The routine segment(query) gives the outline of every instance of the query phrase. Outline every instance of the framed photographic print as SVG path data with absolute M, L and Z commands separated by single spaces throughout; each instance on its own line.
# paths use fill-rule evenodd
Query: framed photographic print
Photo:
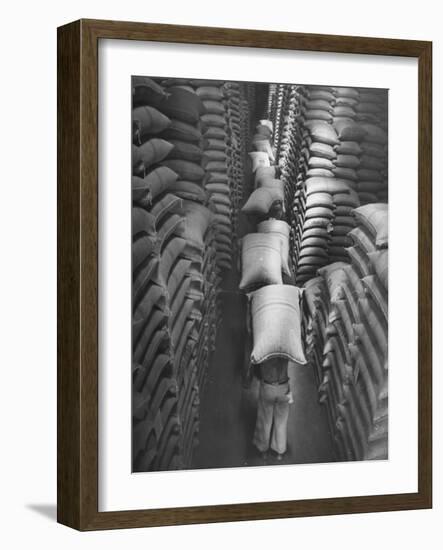
M 431 244 L 432 70 L 431 42 L 82 20 L 58 28 L 58 521 L 76 529 L 88 530 L 428 508 L 432 506 Z

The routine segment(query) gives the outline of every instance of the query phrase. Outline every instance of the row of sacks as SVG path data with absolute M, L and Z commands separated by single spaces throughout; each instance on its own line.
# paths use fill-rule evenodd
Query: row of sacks
M 302 284 L 311 278 L 319 267 L 323 266 L 335 261 L 348 261 L 347 247 L 350 243 L 348 234 L 356 224 L 351 212 L 360 205 L 357 193 L 349 186 L 347 181 L 339 178 L 331 178 L 316 176 L 312 176 L 297 185 L 297 190 L 294 196 L 294 203 L 293 210 L 295 215 L 294 244 L 292 251 L 296 268 L 296 279 L 298 284 Z
M 357 208 L 354 212 L 356 226 L 349 234 L 352 244 L 348 249 L 351 263 L 337 262 L 319 269 L 316 276 L 305 284 L 303 317 L 307 359 L 315 366 L 320 402 L 325 404 L 340 456 L 343 460 L 388 459 L 388 212 L 386 203 L 374 203 Z
M 166 88 L 149 79 L 136 77 L 133 82 L 133 213 L 133 467 L 135 471 L 159 470 L 189 467 L 193 449 L 198 440 L 199 416 L 199 395 L 215 343 L 218 287 L 220 282 L 216 243 L 218 233 L 215 209 L 210 196 L 203 183 L 208 174 L 202 166 L 201 131 L 202 99 L 179 82 Z

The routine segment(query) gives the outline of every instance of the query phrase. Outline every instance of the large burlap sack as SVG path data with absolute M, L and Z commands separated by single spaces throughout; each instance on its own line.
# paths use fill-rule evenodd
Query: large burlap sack
M 334 203 L 331 194 L 322 192 L 311 194 L 307 197 L 305 205 L 306 209 L 321 207 L 326 207 L 332 209 L 334 208 Z
M 170 126 L 171 122 L 169 118 L 153 107 L 147 106 L 141 106 L 133 109 L 132 118 L 133 116 L 134 138 L 141 144 L 146 136 L 154 134 L 158 134 Z
M 379 250 L 381 251 L 371 252 L 367 254 L 373 267 L 379 279 L 386 290 L 388 289 L 388 250 Z
M 337 178 L 344 180 L 349 180 L 352 184 L 352 182 L 356 182 L 358 179 L 357 171 L 351 168 L 341 167 L 334 167 L 332 171 Z
M 133 76 L 131 81 L 132 87 L 132 92 L 133 105 L 134 107 L 143 105 L 158 106 L 162 100 L 166 97 L 166 93 L 162 87 L 151 79 L 143 76 Z
M 308 93 L 308 96 L 310 100 L 323 100 L 329 103 L 335 103 L 336 98 L 335 98 L 334 94 L 330 91 L 318 88 L 311 88 Z
M 333 210 L 331 208 L 325 207 L 314 207 L 306 210 L 305 219 L 306 220 L 318 218 L 323 218 L 332 219 L 334 216 Z
M 204 163 L 204 167 L 207 172 L 212 173 L 227 173 L 228 169 L 228 164 L 227 160 L 222 161 L 218 161 L 210 160 L 208 162 Z
M 249 156 L 251 158 L 252 164 L 252 172 L 254 172 L 260 167 L 269 167 L 270 165 L 270 159 L 267 153 L 261 152 L 251 152 L 250 151 Z
M 347 97 L 355 99 L 359 99 L 359 92 L 357 89 L 348 87 L 334 87 L 332 91 L 336 97 Z
M 335 166 L 332 161 L 325 158 L 319 157 L 311 157 L 309 160 L 308 165 L 310 169 L 320 169 L 333 170 Z
M 242 240 L 242 275 L 239 287 L 242 289 L 258 285 L 267 284 L 282 284 L 281 241 L 279 236 L 274 234 L 256 233 L 249 233 Z
M 338 146 L 334 146 L 334 150 L 339 154 L 348 155 L 353 155 L 357 156 L 361 155 L 363 150 L 361 146 L 357 142 L 353 141 L 343 141 Z
M 353 190 L 349 189 L 348 193 L 343 193 L 335 194 L 334 197 L 335 204 L 343 206 L 347 206 L 349 207 L 356 208 L 360 206 L 360 202 L 358 194 Z
M 290 285 L 272 284 L 256 291 L 251 294 L 251 307 L 253 342 L 253 349 L 251 355 L 251 362 L 256 365 L 274 357 L 283 357 L 295 363 L 303 365 L 307 362 L 304 354 L 301 333 L 301 317 L 300 310 L 301 292 L 299 288 Z
M 303 104 L 307 110 L 322 110 L 329 111 L 331 107 L 331 103 L 329 101 L 322 99 L 315 99 L 311 100 L 304 100 Z
M 201 118 L 202 122 L 206 124 L 208 127 L 218 127 L 224 129 L 226 125 L 226 120 L 224 116 L 211 113 L 208 113 L 201 116 Z
M 338 167 L 350 168 L 354 169 L 359 167 L 360 165 L 360 161 L 358 157 L 354 155 L 351 155 L 339 154 L 335 160 L 333 160 L 333 163 Z
M 317 192 L 329 193 L 333 195 L 339 193 L 349 193 L 349 186 L 347 182 L 343 180 L 336 178 L 313 177 L 307 179 L 305 183 L 307 196 Z
M 361 123 L 360 125 L 366 133 L 365 137 L 365 141 L 370 142 L 377 143 L 382 145 L 386 145 L 388 141 L 388 136 L 387 132 L 377 125 L 369 123 Z
M 165 158 L 166 158 L 173 148 L 172 144 L 165 140 L 157 138 L 153 138 L 138 147 L 134 145 L 132 147 L 132 161 L 133 173 L 136 174 L 144 175 L 145 171 L 152 165 L 159 162 Z
M 168 153 L 168 159 L 176 159 L 199 163 L 202 161 L 203 151 L 201 147 L 195 143 L 192 143 L 180 140 L 172 140 L 172 139 L 168 141 L 173 145 L 173 149 Z
M 326 122 L 322 121 L 307 121 L 303 124 L 309 131 L 312 138 L 314 142 L 319 142 L 331 145 L 338 145 L 340 141 L 335 130 L 331 125 Z
M 275 188 L 263 187 L 252 192 L 248 200 L 242 208 L 242 212 L 251 215 L 264 215 L 268 214 L 275 203 L 281 203 L 283 206 L 284 197 L 279 189 Z
M 355 118 L 356 114 L 355 110 L 350 106 L 346 105 L 337 105 L 332 109 L 332 113 L 334 117 L 350 118 L 351 119 Z
M 215 114 L 223 116 L 225 115 L 225 107 L 223 103 L 219 101 L 209 100 L 205 100 L 204 99 L 203 104 L 205 111 L 206 114 Z
M 277 189 L 282 197 L 284 196 L 284 183 L 283 181 L 279 179 L 265 178 L 261 179 L 259 184 L 256 188 L 268 188 L 273 190 Z
M 356 227 L 347 234 L 352 239 L 353 243 L 362 249 L 367 254 L 374 252 L 377 250 L 371 234 L 363 227 Z
M 190 200 L 205 204 L 209 201 L 209 195 L 198 183 L 183 180 L 179 180 L 169 185 L 168 190 L 170 192 L 182 199 Z
M 321 168 L 310 168 L 306 173 L 306 178 L 321 177 L 334 178 L 335 176 L 331 169 L 329 170 Z
M 176 119 L 172 119 L 168 128 L 161 132 L 161 137 L 168 139 L 177 140 L 194 143 L 199 143 L 202 138 L 202 134 L 198 128 L 190 124 L 180 121 Z
M 357 222 L 362 224 L 367 229 L 374 239 L 377 248 L 388 248 L 388 205 L 385 203 L 376 203 L 374 204 L 369 204 L 357 208 L 354 212 Z
M 219 139 L 215 139 L 211 138 L 207 139 L 206 136 L 203 141 L 203 146 L 205 150 L 216 150 L 224 152 L 227 150 L 227 144 L 225 140 Z
M 383 170 L 386 168 L 386 164 L 385 159 L 380 158 L 375 156 L 370 156 L 365 154 L 360 157 L 360 164 L 361 168 L 375 170 Z
M 203 103 L 197 94 L 180 87 L 169 87 L 167 97 L 163 99 L 159 107 L 162 113 L 172 119 L 175 119 L 192 124 L 197 124 L 204 111 Z
M 277 171 L 276 170 L 276 166 L 261 166 L 256 169 L 255 174 L 254 180 L 255 182 L 255 186 L 258 187 L 260 186 L 260 182 L 264 179 L 269 179 L 267 178 L 275 179 Z
M 365 137 L 367 133 L 362 124 L 351 121 L 342 120 L 344 121 L 338 121 L 334 123 L 334 127 L 341 141 L 349 141 L 358 142 L 362 141 Z
M 381 171 L 374 169 L 362 168 L 357 171 L 357 173 L 359 180 L 363 180 L 378 181 L 382 182 L 384 179 L 384 177 Z
M 220 193 L 230 197 L 231 192 L 231 189 L 227 183 L 219 182 L 221 183 L 206 183 L 205 188 L 210 194 L 215 193 Z
M 325 158 L 331 160 L 335 159 L 337 156 L 337 154 L 332 146 L 324 143 L 313 142 L 309 147 L 309 150 L 314 157 L 318 157 Z
M 332 116 L 328 111 L 317 109 L 319 110 L 305 110 L 304 112 L 304 116 L 308 121 L 311 120 L 316 120 L 328 122 L 331 122 L 333 117 Z
M 199 164 L 192 162 L 184 160 L 178 159 L 167 159 L 162 161 L 162 165 L 166 166 L 175 172 L 179 175 L 180 179 L 197 182 L 201 182 L 205 175 L 205 171 Z
M 213 161 L 224 162 L 228 159 L 228 156 L 224 151 L 215 149 L 216 150 L 209 149 L 204 150 L 202 165 L 204 168 L 208 163 Z
M 223 128 L 214 126 L 208 126 L 203 132 L 203 133 L 205 140 L 213 139 L 225 141 L 225 143 L 228 139 L 227 131 Z
M 285 221 L 281 220 L 270 219 L 262 222 L 257 225 L 257 229 L 259 233 L 264 233 L 276 235 L 280 238 L 281 244 L 281 259 L 282 269 L 285 274 L 289 276 L 292 274 L 289 265 L 289 244 L 290 226 Z
M 229 177 L 226 173 L 214 172 L 209 171 L 206 173 L 205 182 L 206 184 L 215 183 L 221 183 L 230 185 L 229 184 Z
M 208 100 L 219 101 L 223 100 L 224 96 L 223 91 L 221 88 L 214 86 L 201 86 L 196 89 L 197 95 L 203 100 Z
M 366 155 L 380 158 L 385 159 L 387 155 L 387 150 L 386 146 L 381 144 L 367 141 L 364 141 L 360 144 L 361 148 Z
M 178 179 L 178 175 L 172 170 L 165 166 L 161 166 L 152 171 L 143 179 L 135 176 L 132 179 L 132 197 L 134 202 L 145 207 L 150 206 L 152 201 L 159 195 L 168 190 L 170 185 L 174 183 Z
M 386 290 L 381 283 L 378 277 L 374 275 L 370 275 L 362 277 L 362 282 L 364 286 L 366 295 L 369 295 L 372 301 L 375 303 L 378 310 L 377 315 L 381 315 L 386 323 L 387 325 L 388 317 L 388 303 Z

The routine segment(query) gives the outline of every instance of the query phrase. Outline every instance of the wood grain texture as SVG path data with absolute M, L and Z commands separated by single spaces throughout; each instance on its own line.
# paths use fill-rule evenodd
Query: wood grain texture
M 432 139 L 432 51 L 430 42 L 213 28 L 92 20 L 81 20 L 58 28 L 58 522 L 82 530 L 123 528 L 353 513 L 428 508 L 432 506 L 432 307 L 431 251 L 432 244 L 431 193 Z M 419 344 L 418 372 L 419 386 L 419 491 L 409 494 L 308 500 L 132 511 L 98 512 L 98 258 L 98 41 L 104 38 L 329 52 L 418 57 L 419 63 Z

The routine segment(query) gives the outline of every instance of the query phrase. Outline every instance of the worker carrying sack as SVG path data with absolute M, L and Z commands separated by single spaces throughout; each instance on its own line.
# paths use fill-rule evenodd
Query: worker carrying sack
M 253 215 L 264 216 L 268 214 L 276 203 L 278 203 L 283 207 L 284 196 L 280 189 L 276 188 L 262 187 L 253 192 L 246 203 L 242 208 L 242 212 L 249 215 Z
M 252 172 L 254 173 L 260 167 L 269 167 L 270 165 L 270 159 L 267 153 L 263 152 L 251 152 L 250 151 L 249 156 L 251 158 L 252 164 Z
M 260 289 L 250 294 L 253 338 L 253 348 L 250 361 L 254 364 L 258 364 L 274 357 L 283 357 L 295 363 L 303 365 L 307 363 L 303 350 L 301 334 L 301 319 L 300 310 L 301 290 L 297 287 L 291 285 L 271 284 Z
M 263 233 L 277 235 L 281 241 L 281 256 L 282 270 L 286 275 L 291 276 L 291 271 L 289 265 L 289 242 L 290 226 L 285 221 L 281 220 L 270 219 L 262 222 L 257 225 L 257 229 L 259 233 Z
M 245 236 L 242 241 L 242 277 L 239 285 L 240 289 L 243 289 L 262 284 L 282 284 L 281 242 L 279 236 L 273 234 L 251 233 Z

